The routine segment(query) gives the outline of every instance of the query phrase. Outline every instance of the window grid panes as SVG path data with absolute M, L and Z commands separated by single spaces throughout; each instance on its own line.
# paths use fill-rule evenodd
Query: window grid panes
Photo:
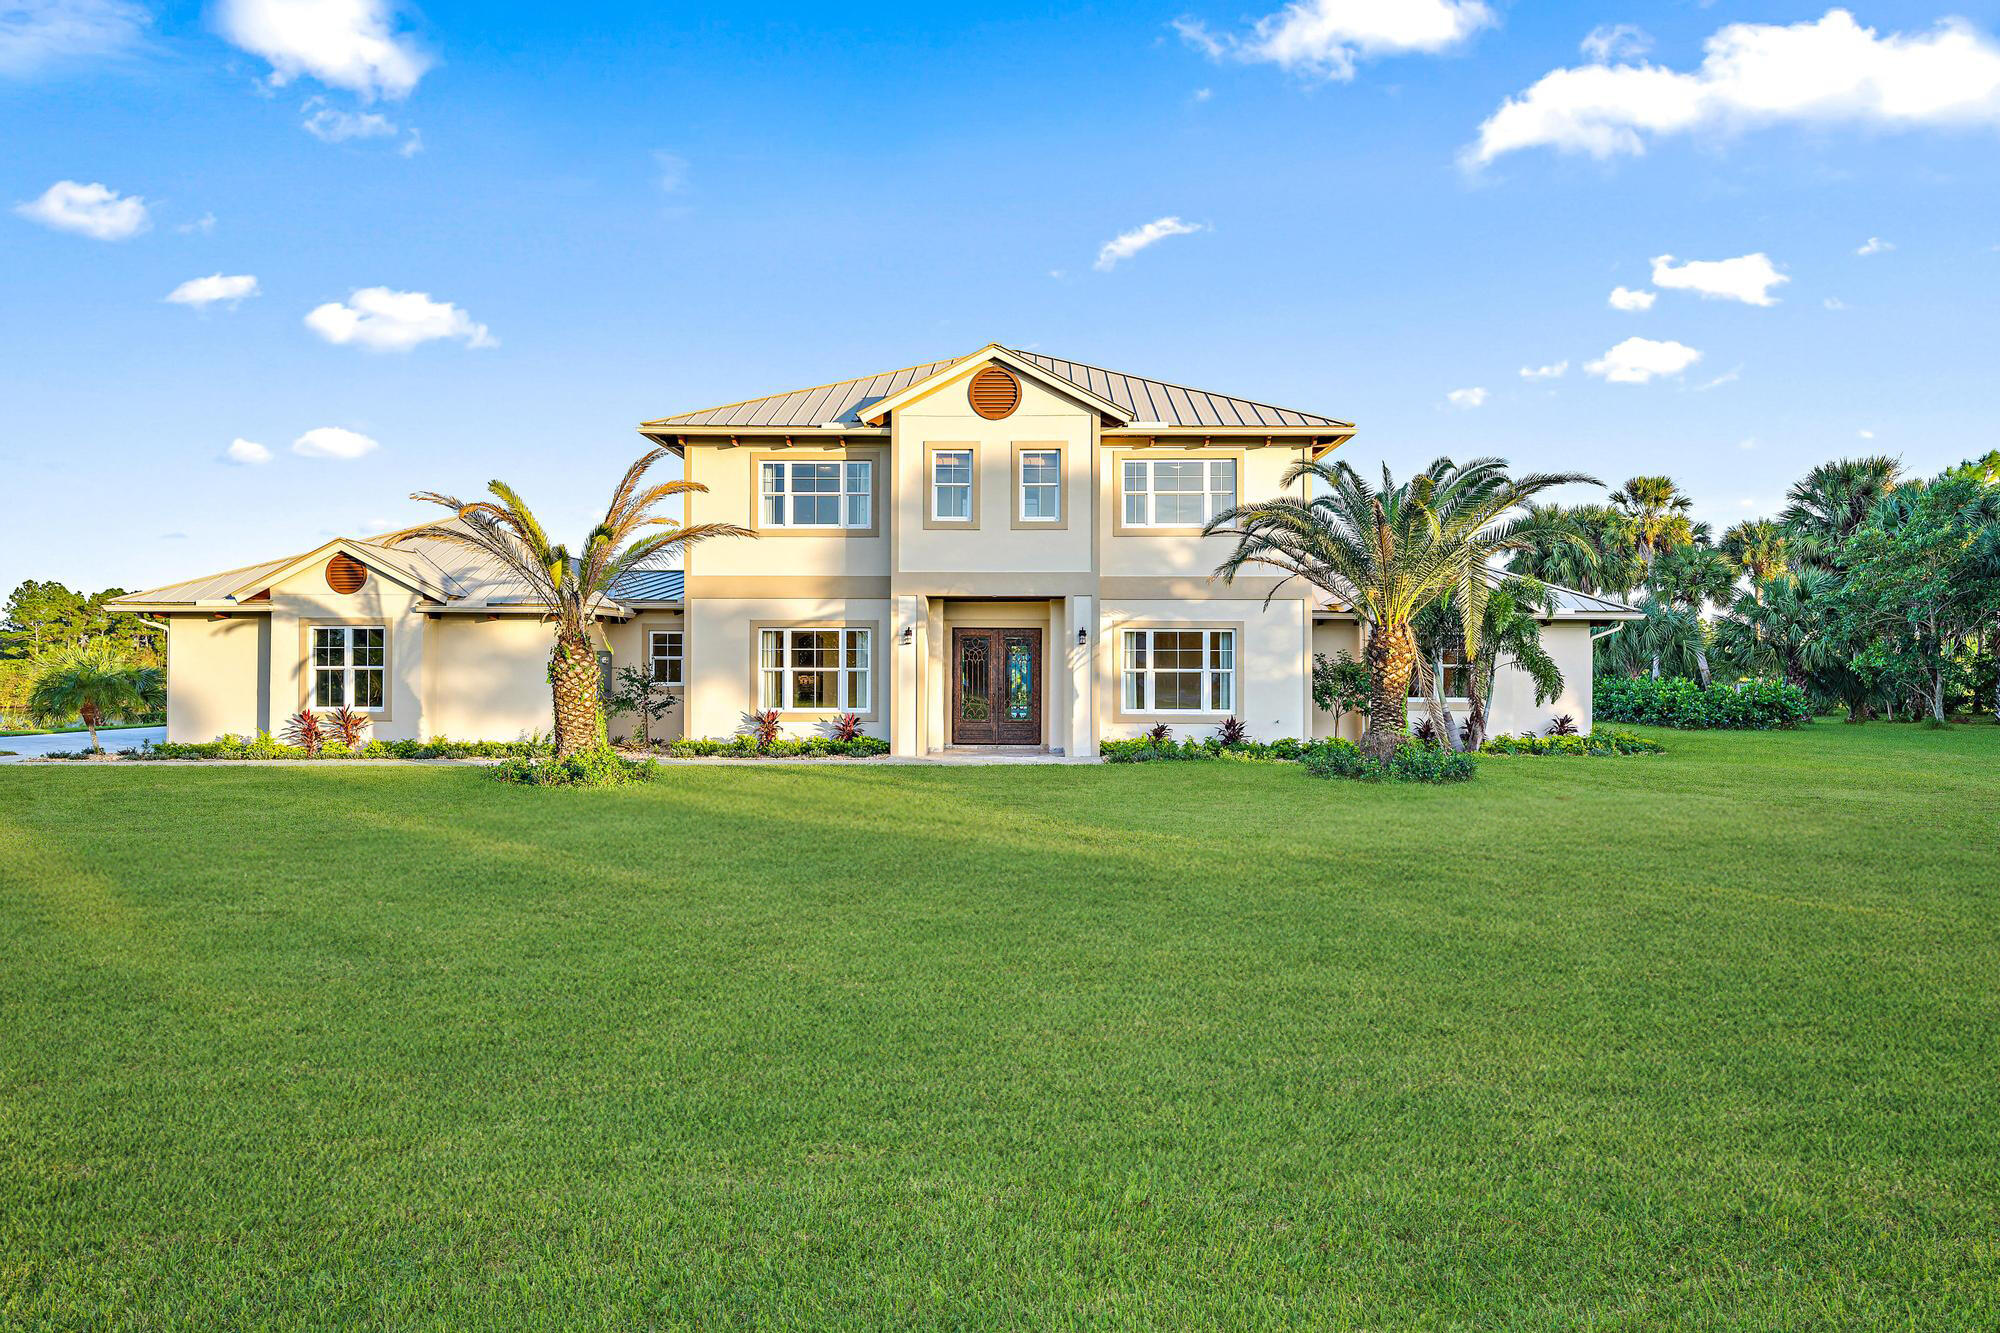
M 321 626 L 313 628 L 312 656 L 312 707 L 317 708 L 349 708 L 358 711 L 382 711 L 386 700 L 386 629 L 372 626 Z
M 1465 664 L 1447 659 L 1439 659 L 1432 662 L 1432 670 L 1439 675 L 1443 685 L 1443 698 L 1454 701 L 1470 700 L 1469 671 Z M 1410 699 L 1415 700 L 1427 697 L 1427 692 L 1420 673 L 1413 670 L 1408 687 Z
M 842 529 L 872 526 L 872 462 L 868 460 L 840 461 L 765 460 L 759 465 L 760 513 L 762 525 L 771 527 Z
M 933 518 L 937 520 L 968 521 L 972 518 L 972 454 L 970 450 L 939 450 L 933 452 Z
M 650 677 L 655 684 L 681 685 L 684 659 L 683 631 L 651 631 L 649 638 Z
M 1131 527 L 1199 527 L 1236 504 L 1237 466 L 1235 459 L 1127 459 L 1122 468 L 1124 526 Z
M 1054 522 L 1060 520 L 1061 470 L 1061 452 L 1052 450 L 1024 450 L 1020 456 L 1020 520 Z
M 1235 638 L 1234 630 L 1126 630 L 1123 635 L 1124 651 L 1122 694 L 1124 708 L 1129 712 L 1230 712 L 1234 710 Z
M 870 712 L 872 704 L 872 630 L 864 628 L 810 628 L 802 629 L 765 629 L 759 632 L 759 707 L 784 711 Z

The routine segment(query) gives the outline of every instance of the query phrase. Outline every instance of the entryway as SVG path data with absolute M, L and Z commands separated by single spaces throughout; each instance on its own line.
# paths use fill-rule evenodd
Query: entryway
M 1043 741 L 1043 708 L 1042 629 L 1033 627 L 997 628 L 957 628 L 952 629 L 951 658 L 952 668 L 951 741 L 953 745 L 1040 745 Z

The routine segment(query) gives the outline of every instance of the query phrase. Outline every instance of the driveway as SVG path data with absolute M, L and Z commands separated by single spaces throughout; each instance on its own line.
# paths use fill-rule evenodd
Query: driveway
M 13 755 L 0 755 L 0 764 L 13 763 L 41 756 L 53 751 L 81 751 L 89 746 L 89 732 L 70 732 L 57 734 L 0 737 L 0 751 L 13 751 Z M 100 745 L 108 752 L 137 747 L 143 743 L 160 743 L 165 741 L 166 730 L 164 726 L 105 728 L 99 730 Z

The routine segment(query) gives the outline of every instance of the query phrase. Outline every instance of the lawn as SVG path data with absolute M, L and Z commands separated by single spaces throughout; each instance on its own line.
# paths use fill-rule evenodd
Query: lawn
M 1668 734 L 1661 758 L 1486 760 L 1475 783 L 1433 790 L 1312 781 L 1294 765 L 677 767 L 657 785 L 599 792 L 505 789 L 467 768 L 0 768 L 0 1322 L 12 1327 L 1165 1326 L 1994 1328 L 2000 1309 L 2000 729 L 1817 725 L 1796 734 Z

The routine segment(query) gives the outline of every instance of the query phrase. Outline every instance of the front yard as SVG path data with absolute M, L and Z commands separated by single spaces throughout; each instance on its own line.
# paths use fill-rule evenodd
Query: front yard
M 1794 734 L 1668 734 L 1661 758 L 1488 760 L 1470 785 L 1428 788 L 1313 781 L 1295 765 L 684 767 L 653 784 L 592 793 L 507 788 L 470 769 L 0 768 L 0 1321 L 12 1326 L 1164 1325 L 1993 1327 L 2000 1318 L 2000 729 L 1818 725 Z

